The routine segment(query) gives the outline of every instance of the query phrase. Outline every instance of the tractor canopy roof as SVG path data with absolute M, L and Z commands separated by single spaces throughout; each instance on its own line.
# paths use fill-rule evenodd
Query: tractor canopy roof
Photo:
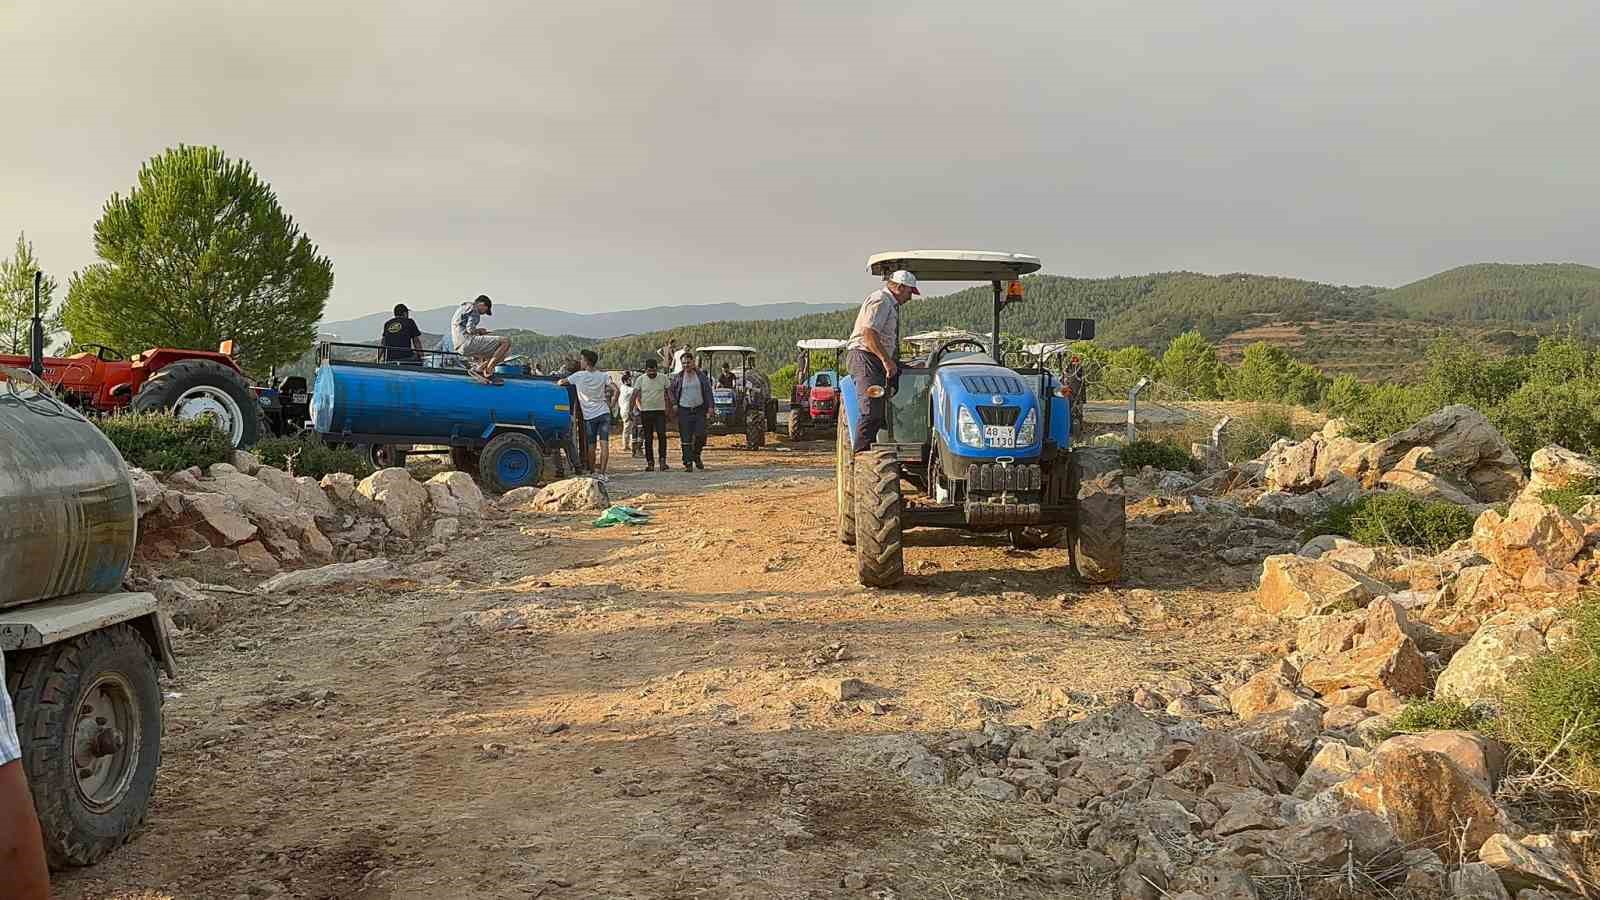
M 937 281 L 1007 281 L 1038 271 L 1042 265 L 1038 257 L 1019 253 L 967 250 L 904 250 L 879 253 L 869 257 L 869 271 L 882 277 L 901 269 L 909 271 L 920 280 Z
M 696 353 L 726 353 L 755 354 L 757 351 L 752 347 L 727 345 L 718 345 L 700 347 L 695 350 Z
M 798 340 L 796 344 L 797 349 L 816 351 L 842 350 L 848 342 L 844 340 L 823 338 L 811 338 Z

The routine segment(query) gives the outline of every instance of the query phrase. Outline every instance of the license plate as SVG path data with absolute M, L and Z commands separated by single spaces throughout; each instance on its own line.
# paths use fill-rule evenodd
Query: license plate
M 295 393 L 293 396 L 293 402 L 298 403 L 306 403 L 309 395 L 305 393 Z
M 1013 426 L 984 425 L 984 429 L 986 441 L 990 447 L 1009 448 L 1015 447 L 1015 430 Z

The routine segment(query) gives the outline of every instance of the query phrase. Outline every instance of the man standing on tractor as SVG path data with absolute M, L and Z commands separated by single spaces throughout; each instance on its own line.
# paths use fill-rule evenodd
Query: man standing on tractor
M 705 470 L 702 455 L 707 433 L 706 415 L 712 401 L 712 385 L 709 377 L 699 369 L 693 354 L 686 353 L 682 356 L 683 366 L 682 371 L 673 376 L 668 389 L 669 401 L 677 409 L 684 468 Z
M 887 277 L 882 288 L 867 296 L 862 303 L 847 345 L 847 368 L 853 380 L 861 413 L 860 424 L 855 433 L 853 452 L 868 450 L 885 424 L 888 386 L 898 379 L 897 357 L 899 344 L 898 306 L 920 293 L 914 274 L 905 270 L 897 270 Z
M 666 405 L 668 378 L 659 372 L 657 359 L 646 359 L 644 373 L 635 380 L 636 391 L 633 398 L 633 406 L 637 409 L 643 434 L 643 446 L 646 463 L 645 471 L 653 471 L 656 457 L 652 455 L 654 439 L 659 441 L 659 466 L 662 471 L 667 471 L 667 438 Z
M 559 380 L 558 384 L 575 386 L 577 392 L 585 430 L 593 457 L 585 461 L 601 481 L 606 481 L 609 458 L 609 437 L 611 422 L 611 406 L 616 390 L 608 373 L 597 369 L 598 354 L 590 349 L 583 349 L 580 354 L 583 365 L 582 369 Z
M 477 364 L 469 366 L 469 371 L 479 380 L 485 383 L 493 383 L 495 369 L 509 353 L 511 346 L 510 338 L 493 335 L 479 325 L 481 315 L 492 315 L 492 300 L 486 295 L 480 295 L 473 300 L 462 303 L 453 316 L 451 324 L 451 335 L 454 352 Z
M 421 331 L 410 317 L 408 308 L 404 303 L 394 306 L 394 316 L 383 325 L 381 340 L 383 348 L 383 361 L 417 365 L 421 363 Z
M 724 388 L 733 388 L 736 383 L 736 378 L 729 363 L 723 362 L 718 378 L 718 386 Z

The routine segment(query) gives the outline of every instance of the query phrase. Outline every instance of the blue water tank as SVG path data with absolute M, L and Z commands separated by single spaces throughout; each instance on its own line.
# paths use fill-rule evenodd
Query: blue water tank
M 498 385 L 481 384 L 463 370 L 406 365 L 325 361 L 316 374 L 310 414 L 316 432 L 334 441 L 344 436 L 386 437 L 397 443 L 481 444 L 501 426 L 533 426 L 547 445 L 564 441 L 572 430 L 572 401 L 569 389 L 544 376 L 505 376 Z

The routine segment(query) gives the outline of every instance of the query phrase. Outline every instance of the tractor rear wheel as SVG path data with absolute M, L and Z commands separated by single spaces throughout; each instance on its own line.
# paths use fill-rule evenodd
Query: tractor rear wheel
M 1010 541 L 1016 549 L 1033 550 L 1059 546 L 1066 530 L 1061 526 L 1028 526 L 1010 529 Z
M 247 381 L 240 372 L 219 362 L 205 359 L 191 359 L 175 362 L 159 370 L 148 378 L 131 401 L 131 411 L 169 413 L 181 419 L 193 419 L 208 414 L 213 416 L 219 427 L 237 449 L 251 447 L 263 436 L 257 400 Z
M 889 587 L 903 576 L 902 516 L 904 508 L 899 464 L 893 450 L 870 450 L 856 455 L 854 488 L 856 505 L 858 579 L 863 585 L 871 587 Z
M 746 423 L 746 431 L 747 445 L 749 449 L 759 449 L 765 447 L 766 425 L 764 412 L 753 410 L 747 414 Z
M 786 427 L 788 440 L 793 441 L 799 441 L 803 439 L 804 425 L 800 419 L 799 411 L 791 408 Z
M 1078 448 L 1071 452 L 1069 464 L 1069 487 L 1076 507 L 1070 542 L 1071 558 L 1078 574 L 1086 580 L 1095 583 L 1116 582 L 1122 574 L 1126 526 L 1126 500 L 1123 487 L 1123 471 L 1115 449 Z
M 479 465 L 480 483 L 484 489 L 497 493 L 504 493 L 516 488 L 536 484 L 543 470 L 543 456 L 537 443 L 528 435 L 508 431 L 493 438 L 483 449 Z
M 836 503 L 837 537 L 842 544 L 849 546 L 856 544 L 856 516 L 854 504 L 854 474 L 852 449 L 845 429 L 841 426 L 837 431 L 836 454 Z

